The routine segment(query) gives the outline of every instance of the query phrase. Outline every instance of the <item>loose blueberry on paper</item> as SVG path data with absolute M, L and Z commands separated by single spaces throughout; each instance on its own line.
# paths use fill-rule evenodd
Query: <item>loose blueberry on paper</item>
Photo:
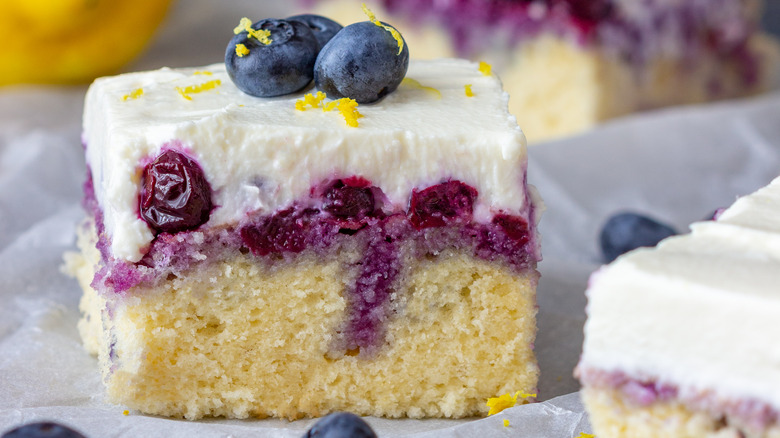
M 196 228 L 208 220 L 212 208 L 211 189 L 201 168 L 194 160 L 179 152 L 172 150 L 167 150 L 144 168 L 142 178 L 142 187 L 140 199 L 140 210 L 141 216 L 151 228 L 158 232 L 167 232 L 172 233 Z
M 252 24 L 252 29 L 270 31 L 267 44 L 252 36 L 245 30 L 240 32 L 230 40 L 225 53 L 225 64 L 229 76 L 239 89 L 248 94 L 259 97 L 272 97 L 296 92 L 307 86 L 312 81 L 314 65 L 319 48 L 318 40 L 308 25 L 300 21 L 292 21 L 272 19 L 265 19 Z M 249 51 L 240 56 L 236 49 L 238 45 L 242 45 Z
M 316 86 L 332 99 L 351 98 L 360 103 L 368 103 L 375 102 L 396 89 L 403 79 L 408 68 L 409 58 L 408 46 L 403 41 L 403 48 L 399 54 L 399 43 L 390 31 L 370 21 L 351 24 L 343 28 L 325 45 L 318 56 L 314 68 L 314 78 Z
M 334 413 L 322 418 L 309 429 L 303 438 L 376 438 L 377 436 L 370 426 L 358 416 L 351 413 L 343 412 Z
M 665 238 L 678 234 L 671 226 L 664 224 L 646 216 L 630 212 L 625 212 L 610 217 L 601 230 L 600 243 L 604 259 L 608 264 L 622 254 L 640 247 L 652 247 Z
M 306 24 L 313 33 L 318 43 L 318 53 L 332 37 L 336 35 L 343 27 L 342 25 L 331 19 L 319 15 L 311 14 L 302 14 L 289 17 L 285 20 L 290 21 L 297 21 Z
M 2 438 L 85 438 L 85 436 L 66 426 L 51 422 L 41 422 L 24 425 L 9 431 L 2 435 Z

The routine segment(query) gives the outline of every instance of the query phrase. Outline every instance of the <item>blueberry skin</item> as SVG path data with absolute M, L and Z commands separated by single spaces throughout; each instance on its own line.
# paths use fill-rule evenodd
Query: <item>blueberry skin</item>
M 314 424 L 306 433 L 302 438 L 376 438 L 377 436 L 371 427 L 361 418 L 354 414 L 346 412 L 338 412 L 327 415 Z
M 600 237 L 601 249 L 605 262 L 609 263 L 622 254 L 640 247 L 652 247 L 665 238 L 678 234 L 672 227 L 645 216 L 629 212 L 625 212 L 611 216 L 601 230 Z
M 318 52 L 325 46 L 327 42 L 341 30 L 343 26 L 337 22 L 329 18 L 314 14 L 302 14 L 286 18 L 287 21 L 297 21 L 306 24 L 312 31 L 318 43 Z
M 273 41 L 267 46 L 243 31 L 233 37 L 227 46 L 225 54 L 225 62 L 228 74 L 237 87 L 245 93 L 259 97 L 273 97 L 293 93 L 307 86 L 313 78 L 313 69 L 318 51 L 317 39 L 308 26 L 298 21 L 290 21 L 274 19 L 264 19 L 253 24 L 252 28 L 258 30 L 263 29 L 271 32 L 269 38 Z M 240 58 L 236 53 L 236 44 L 244 44 L 251 52 Z
M 83 435 L 63 425 L 51 422 L 41 422 L 24 425 L 9 431 L 2 435 L 2 438 L 85 438 Z
M 366 21 L 352 24 L 345 27 L 328 42 L 318 55 L 314 69 L 314 79 L 316 86 L 330 98 L 337 99 L 346 97 L 354 99 L 359 103 L 368 103 L 375 102 L 396 89 L 403 79 L 408 68 L 409 58 L 408 45 L 404 42 L 402 53 L 398 54 L 398 43 L 389 31 L 371 22 Z

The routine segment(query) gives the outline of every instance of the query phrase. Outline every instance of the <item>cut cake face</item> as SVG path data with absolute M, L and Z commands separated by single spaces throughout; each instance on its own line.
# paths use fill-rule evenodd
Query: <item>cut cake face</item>
M 147 413 L 181 417 L 318 416 L 336 410 L 391 417 L 459 417 L 486 413 L 485 399 L 508 392 L 534 393 L 538 372 L 532 348 L 535 332 L 537 264 L 540 256 L 536 225 L 541 208 L 526 180 L 526 140 L 506 108 L 507 98 L 495 76 L 464 60 L 413 61 L 400 88 L 375 104 L 358 106 L 357 127 L 349 126 L 343 114 L 311 90 L 277 98 L 255 98 L 237 91 L 220 64 L 197 69 L 158 70 L 100 79 L 89 90 L 85 109 L 84 140 L 90 176 L 84 188 L 89 217 L 80 230 L 81 254 L 70 258 L 68 265 L 83 287 L 81 332 L 88 349 L 98 355 L 110 400 Z M 182 190 L 203 201 L 192 215 L 196 227 L 170 226 L 165 210 L 154 210 L 161 192 L 173 200 Z

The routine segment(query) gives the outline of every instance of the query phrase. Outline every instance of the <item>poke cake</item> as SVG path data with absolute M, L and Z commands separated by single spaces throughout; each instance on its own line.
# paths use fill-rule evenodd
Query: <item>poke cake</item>
M 695 103 L 749 95 L 769 89 L 777 84 L 778 44 L 760 29 L 761 0 L 655 0 L 462 0 L 458 1 L 372 0 L 367 3 L 380 14 L 403 28 L 414 58 L 434 58 L 446 54 L 490 63 L 501 76 L 511 97 L 509 105 L 531 143 L 578 132 L 607 119 L 637 111 L 677 104 Z M 303 0 L 301 9 L 321 13 L 349 23 L 358 13 L 360 0 Z
M 267 25 L 242 21 L 227 49 L 225 64 L 132 73 L 95 80 L 85 99 L 83 139 L 89 174 L 84 187 L 87 218 L 77 234 L 81 253 L 68 255 L 67 265 L 83 288 L 81 332 L 86 348 L 98 357 L 109 400 L 144 413 L 195 419 L 206 416 L 298 418 L 342 410 L 364 415 L 395 417 L 459 417 L 487 414 L 486 398 L 509 392 L 535 393 L 538 373 L 534 352 L 540 201 L 526 181 L 527 154 L 524 135 L 507 109 L 508 97 L 496 75 L 480 72 L 479 65 L 462 59 L 412 60 L 398 65 L 406 76 L 378 90 L 379 99 L 365 104 L 337 95 L 322 57 L 343 31 L 380 31 L 390 36 L 393 56 L 409 52 L 392 28 L 371 18 L 370 25 L 343 28 L 318 53 L 315 85 L 273 97 L 258 97 L 260 85 L 242 81 L 232 62 L 274 46 L 261 40 L 282 41 L 277 27 L 294 36 L 304 31 L 283 20 Z M 355 53 L 361 43 L 354 39 L 347 54 Z
M 596 435 L 600 437 L 779 437 L 780 383 L 779 353 L 775 347 L 780 300 L 780 184 L 779 177 L 762 189 L 739 199 L 714 220 L 692 224 L 690 234 L 665 239 L 654 249 L 640 249 L 624 255 L 592 275 L 587 292 L 588 300 L 584 347 L 577 371 L 582 387 L 581 394 Z

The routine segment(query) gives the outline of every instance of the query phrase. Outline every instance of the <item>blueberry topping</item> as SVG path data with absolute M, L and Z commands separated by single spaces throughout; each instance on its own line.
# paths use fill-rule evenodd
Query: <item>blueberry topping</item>
M 366 186 L 358 186 L 345 184 L 344 180 L 338 179 L 326 189 L 324 195 L 323 209 L 335 216 L 342 219 L 359 220 L 364 218 L 373 214 L 375 207 L 375 202 L 373 193 L 371 188 Z
M 307 25 L 299 21 L 292 21 L 273 19 L 265 19 L 251 25 L 252 31 L 268 32 L 267 37 L 261 39 L 246 30 L 240 32 L 232 38 L 226 49 L 225 62 L 228 74 L 239 89 L 248 94 L 259 97 L 272 97 L 291 93 L 301 90 L 311 82 L 313 75 L 313 69 L 319 47 L 316 37 Z
M 318 43 L 318 53 L 327 42 L 343 28 L 343 26 L 335 21 L 319 15 L 311 14 L 302 14 L 289 17 L 285 20 L 292 21 L 298 21 L 306 24 L 313 33 Z
M 193 159 L 173 150 L 167 150 L 143 169 L 142 186 L 140 197 L 140 215 L 155 232 L 173 233 L 196 228 L 208 221 L 212 209 L 211 188 L 201 168 Z
M 409 61 L 408 47 L 403 41 L 403 47 L 399 54 L 399 42 L 390 31 L 370 21 L 351 24 L 343 28 L 323 48 L 317 58 L 314 68 L 314 79 L 316 86 L 332 99 L 351 98 L 360 103 L 369 103 L 377 101 L 397 88 L 405 76 Z
M 339 412 L 330 414 L 316 422 L 306 433 L 303 438 L 376 438 L 377 436 L 371 427 L 360 417 L 354 414 L 345 412 Z
M 418 191 L 414 190 L 411 197 L 409 211 L 409 218 L 413 225 L 419 229 L 431 227 L 443 226 L 451 220 L 457 218 L 470 219 L 473 211 L 473 205 L 478 193 L 474 188 L 458 181 L 449 181 Z
M 665 238 L 678 234 L 672 227 L 640 214 L 625 212 L 610 217 L 603 227 L 600 234 L 600 243 L 604 259 L 608 264 L 622 254 L 640 247 L 652 247 Z
M 51 422 L 41 422 L 24 425 L 11 430 L 2 435 L 2 438 L 85 438 L 85 436 L 66 426 Z

